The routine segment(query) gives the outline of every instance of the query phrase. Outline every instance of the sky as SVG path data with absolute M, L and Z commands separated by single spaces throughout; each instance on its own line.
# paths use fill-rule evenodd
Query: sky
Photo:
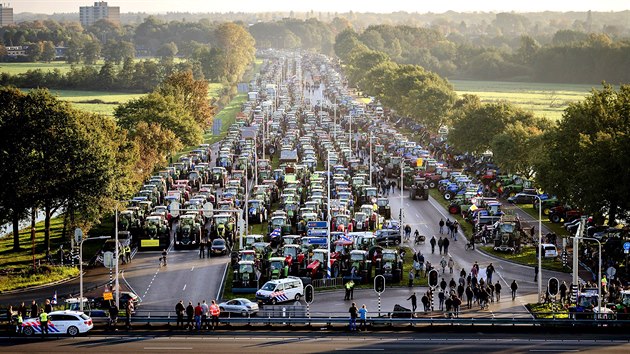
M 119 6 L 122 13 L 131 12 L 161 13 L 168 12 L 249 12 L 292 11 L 303 12 L 313 10 L 317 12 L 347 12 L 351 10 L 355 12 L 374 12 L 387 13 L 401 11 L 427 13 L 425 12 L 442 13 L 450 10 L 460 12 L 497 12 L 584 11 L 590 10 L 601 12 L 630 10 L 630 0 L 531 0 L 527 1 L 505 0 L 389 0 L 230 0 L 108 0 L 109 6 Z M 14 13 L 27 12 L 41 13 L 78 12 L 79 7 L 92 5 L 94 1 L 80 0 L 0 0 L 0 3 L 7 4 L 14 9 Z

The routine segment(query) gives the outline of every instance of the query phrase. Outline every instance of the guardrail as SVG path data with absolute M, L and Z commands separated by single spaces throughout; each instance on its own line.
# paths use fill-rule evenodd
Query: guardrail
M 339 277 L 335 277 L 337 278 L 330 278 L 316 279 L 312 280 L 312 284 L 315 289 L 327 288 L 334 287 L 341 287 L 343 284 L 343 278 Z
M 587 327 L 630 326 L 630 319 L 603 318 L 594 318 L 592 314 L 588 317 L 567 318 L 567 313 L 538 313 L 539 318 L 535 318 L 530 312 L 504 312 L 484 313 L 474 317 L 457 317 L 441 312 L 419 313 L 412 314 L 408 312 L 382 312 L 380 316 L 376 313 L 369 314 L 366 319 L 366 325 L 374 327 L 456 326 L 536 326 L 559 327 Z M 348 326 L 350 316 L 346 313 L 336 313 L 314 312 L 309 316 L 305 316 L 303 309 L 296 309 L 304 306 L 265 306 L 264 310 L 255 315 L 226 314 L 220 317 L 221 325 L 242 326 L 307 326 L 324 326 L 330 328 Z M 154 311 L 135 314 L 131 321 L 136 325 L 166 325 L 175 326 L 177 318 L 174 312 Z

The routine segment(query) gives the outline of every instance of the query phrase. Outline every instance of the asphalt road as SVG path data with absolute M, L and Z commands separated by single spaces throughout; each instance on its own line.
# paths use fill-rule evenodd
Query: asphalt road
M 365 333 L 352 333 L 336 334 L 311 332 L 255 335 L 245 333 L 241 335 L 224 335 L 206 334 L 202 336 L 118 336 L 106 337 L 97 336 L 53 339 L 23 338 L 14 339 L 2 338 L 0 346 L 5 353 L 67 353 L 71 352 L 110 353 L 194 353 L 202 352 L 227 353 L 253 352 L 258 353 L 350 353 L 363 352 L 408 353 L 421 351 L 452 353 L 566 353 L 571 352 L 594 353 L 627 353 L 630 349 L 630 344 L 625 336 L 585 336 L 578 339 L 568 339 L 558 335 L 524 333 L 520 334 L 510 333 L 509 337 L 498 333 L 454 333 L 450 332 L 422 333 L 380 332 L 375 334 Z

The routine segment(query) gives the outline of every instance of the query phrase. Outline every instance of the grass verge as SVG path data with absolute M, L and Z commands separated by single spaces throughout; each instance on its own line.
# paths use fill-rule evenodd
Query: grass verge
M 479 248 L 483 251 L 493 256 L 517 263 L 533 267 L 539 262 L 536 254 L 536 248 L 531 246 L 523 248 L 522 252 L 518 254 L 507 253 L 495 251 L 492 246 L 480 246 Z M 542 258 L 542 268 L 544 269 L 562 272 L 568 272 L 568 270 L 563 267 L 560 258 Z
M 79 271 L 76 267 L 54 266 L 49 266 L 46 265 L 38 267 L 36 272 L 29 270 L 25 270 L 17 274 L 0 277 L 0 292 L 25 288 L 40 285 L 42 285 L 75 277 L 79 275 Z
M 569 315 L 568 310 L 562 306 L 557 302 L 553 307 L 551 303 L 545 303 L 539 304 L 536 303 L 532 304 L 527 304 L 526 307 L 535 318 L 540 319 L 568 319 Z

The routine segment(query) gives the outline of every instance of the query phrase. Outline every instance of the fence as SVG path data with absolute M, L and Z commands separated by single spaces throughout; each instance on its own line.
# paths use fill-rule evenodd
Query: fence
M 335 278 L 331 278 L 315 279 L 312 281 L 312 285 L 315 289 L 328 288 L 337 287 L 341 287 L 343 284 L 343 278 L 339 277 Z

